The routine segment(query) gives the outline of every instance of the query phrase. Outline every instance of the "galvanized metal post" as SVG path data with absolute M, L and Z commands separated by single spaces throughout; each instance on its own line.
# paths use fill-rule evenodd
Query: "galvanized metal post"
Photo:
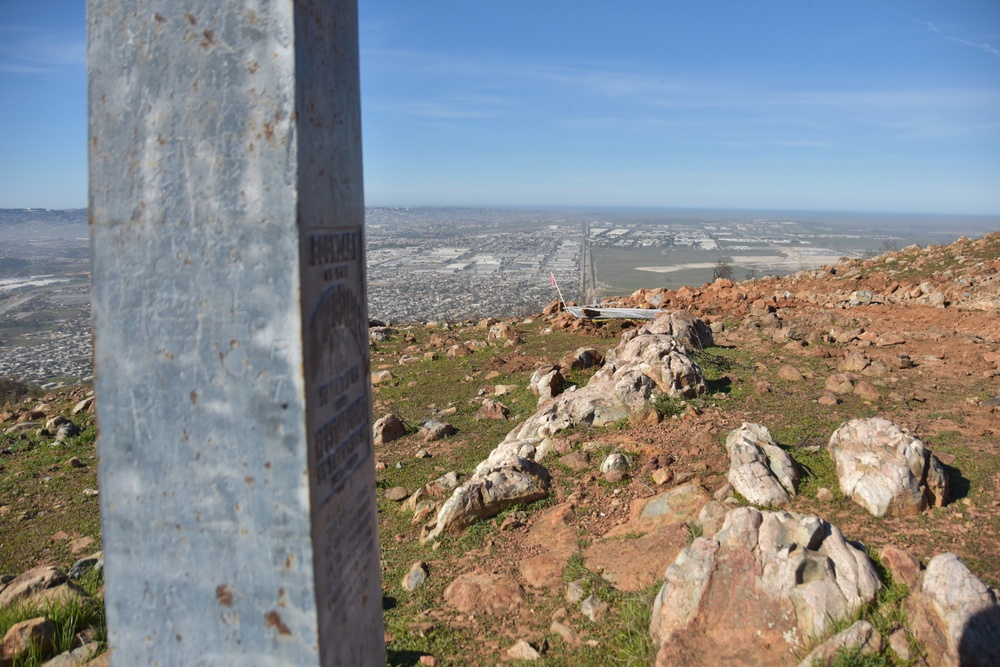
M 112 665 L 365 665 L 385 663 L 370 414 L 356 5 L 354 0 L 297 0 L 273 3 L 249 0 L 89 0 L 90 199 L 99 467 L 109 640 Z

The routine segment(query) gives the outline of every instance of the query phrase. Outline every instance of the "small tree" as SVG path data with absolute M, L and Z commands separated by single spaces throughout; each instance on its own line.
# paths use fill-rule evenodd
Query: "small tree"
M 881 243 L 881 249 L 883 253 L 892 252 L 899 250 L 899 243 L 897 239 L 891 238 L 884 238 Z
M 734 268 L 731 257 L 724 256 L 717 259 L 713 271 L 713 281 L 721 278 L 728 279 L 732 279 Z
M 757 272 L 755 268 L 748 268 L 745 273 L 744 279 L 748 281 L 753 279 L 757 277 Z

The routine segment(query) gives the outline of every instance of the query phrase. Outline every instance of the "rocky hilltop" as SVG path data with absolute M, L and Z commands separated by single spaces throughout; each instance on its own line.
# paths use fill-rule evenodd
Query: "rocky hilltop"
M 577 319 L 554 302 L 542 314 L 524 319 L 421 324 L 371 328 L 375 439 L 388 651 L 391 665 L 466 665 L 528 661 L 556 665 L 1000 665 L 1000 431 L 1000 233 L 939 247 L 911 247 L 867 260 L 845 260 L 819 270 L 737 283 L 724 279 L 696 288 L 642 290 L 607 304 L 661 311 L 650 321 Z M 100 534 L 96 518 L 92 414 L 85 387 L 10 402 L 1 415 L 4 442 L 0 444 L 0 573 L 20 578 L 0 584 L 0 606 L 9 599 L 92 578 Z M 4 627 L 3 657 L 26 631 Z M 81 630 L 78 647 L 95 638 Z

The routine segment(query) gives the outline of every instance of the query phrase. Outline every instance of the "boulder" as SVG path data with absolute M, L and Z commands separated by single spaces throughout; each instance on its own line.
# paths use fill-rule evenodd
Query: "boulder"
M 518 334 L 515 328 L 509 324 L 505 323 L 498 323 L 491 326 L 490 327 L 487 334 L 487 341 L 489 342 L 513 340 L 518 338 Z
M 506 651 L 507 656 L 512 660 L 525 661 L 534 661 L 541 657 L 540 653 L 528 642 L 522 639 L 517 642 Z
M 424 442 L 430 442 L 442 439 L 455 433 L 455 429 L 451 424 L 433 419 L 425 421 L 417 435 L 422 437 Z
M 401 584 L 404 589 L 411 592 L 420 586 L 427 579 L 427 565 L 422 561 L 417 561 L 412 565 L 410 569 L 404 577 Z
M 495 614 L 513 611 L 525 602 L 522 588 L 509 576 L 494 574 L 469 573 L 458 576 L 446 589 L 443 596 L 447 604 L 464 613 L 476 612 Z
M 539 396 L 539 403 L 542 403 L 553 398 L 564 390 L 567 382 L 557 366 L 546 366 L 536 370 L 531 376 L 529 380 L 529 387 L 533 393 Z
M 798 667 L 831 667 L 834 663 L 835 657 L 838 652 L 846 650 L 858 655 L 879 654 L 884 650 L 884 643 L 878 631 L 867 621 L 858 621 L 846 629 L 823 642 L 811 650 L 803 660 L 799 663 Z
M 600 366 L 604 361 L 604 357 L 596 348 L 590 347 L 581 347 L 576 350 L 566 358 L 564 365 L 571 370 L 576 370 Z
M 17 623 L 10 627 L 0 642 L 0 664 L 7 665 L 12 665 L 16 659 L 27 653 L 32 645 L 38 646 L 42 653 L 49 651 L 55 638 L 56 626 L 52 621 L 44 617 L 38 617 Z
M 880 586 L 874 566 L 863 552 L 846 542 L 838 529 L 819 517 L 785 512 L 763 512 L 747 506 L 728 511 L 722 528 L 713 537 L 700 537 L 681 551 L 666 571 L 665 582 L 654 600 L 650 629 L 651 636 L 658 649 L 656 665 L 688 664 L 685 656 L 698 656 L 699 664 L 786 664 L 791 653 L 803 650 L 812 638 L 825 635 L 837 620 L 844 619 L 874 598 Z
M 426 526 L 426 533 L 421 537 L 421 542 L 436 538 L 444 532 L 456 532 L 477 521 L 494 516 L 512 505 L 540 500 L 548 495 L 551 478 L 547 470 L 539 464 L 527 459 L 517 458 L 511 462 L 486 472 L 477 471 L 476 475 L 457 489 L 441 508 L 433 524 Z
M 390 382 L 395 379 L 392 373 L 388 370 L 382 370 L 371 373 L 371 384 L 376 385 Z
M 482 420 L 486 419 L 493 420 L 506 420 L 510 413 L 510 409 L 505 405 L 492 399 L 485 399 L 474 417 L 474 420 Z
M 876 516 L 917 514 L 929 504 L 944 505 L 948 490 L 947 477 L 940 463 L 921 442 L 892 422 L 881 418 L 853 420 L 844 424 L 832 435 L 827 449 L 835 463 L 840 489 L 847 496 Z
M 620 345 L 610 353 L 604 365 L 583 388 L 564 393 L 541 405 L 534 415 L 509 433 L 506 437 L 479 466 L 476 470 L 490 470 L 518 456 L 526 444 L 535 448 L 534 459 L 541 460 L 552 446 L 551 437 L 563 430 L 580 425 L 602 426 L 653 412 L 652 398 L 661 395 L 694 397 L 707 391 L 700 368 L 687 355 L 682 346 L 669 336 L 651 334 L 631 335 L 627 331 Z
M 836 373 L 828 377 L 825 386 L 826 390 L 835 394 L 847 394 L 852 392 L 854 387 L 854 380 L 848 373 Z
M 627 456 L 620 452 L 613 452 L 606 457 L 601 464 L 600 469 L 600 473 L 607 473 L 611 471 L 628 472 L 631 466 L 630 462 Z
M 806 377 L 797 369 L 793 366 L 786 364 L 780 367 L 778 371 L 778 377 L 784 380 L 792 382 L 802 382 Z
M 753 504 L 768 506 L 787 504 L 796 494 L 799 478 L 797 467 L 789 455 L 777 445 L 766 427 L 758 424 L 743 423 L 741 427 L 732 431 L 727 437 L 725 446 L 731 461 L 728 479 L 733 488 Z
M 38 566 L 27 571 L 16 577 L 0 590 L 0 609 L 8 606 L 17 601 L 29 598 L 40 591 L 56 587 L 68 580 L 66 574 L 54 566 Z
M 662 334 L 670 336 L 682 344 L 689 350 L 700 350 L 714 345 L 713 333 L 709 325 L 699 318 L 685 311 L 677 310 L 665 312 L 641 327 L 638 332 L 643 333 Z
M 394 332 L 392 328 L 385 326 L 374 326 L 369 328 L 369 339 L 370 343 L 384 342 L 389 341 Z
M 405 435 L 406 429 L 405 424 L 396 414 L 388 413 L 373 423 L 373 439 L 375 445 L 381 445 L 395 440 Z
M 1000 664 L 1000 610 L 996 592 L 979 580 L 954 553 L 944 553 L 931 559 L 916 590 L 912 593 L 907 603 L 911 631 L 925 646 L 927 663 L 933 667 L 986 667 Z

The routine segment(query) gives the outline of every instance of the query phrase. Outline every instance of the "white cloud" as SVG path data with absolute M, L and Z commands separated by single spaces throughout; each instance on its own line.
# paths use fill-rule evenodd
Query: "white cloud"
M 1000 57 L 1000 49 L 998 49 L 985 42 L 981 43 L 974 42 L 970 40 L 962 39 L 951 36 L 946 36 L 946 38 L 952 41 L 977 48 L 996 57 Z
M 948 40 L 978 49 L 996 57 L 1000 57 L 1000 50 L 985 42 L 979 42 L 949 34 L 936 25 L 934 22 L 921 20 L 910 17 L 908 17 L 910 21 L 924 27 Z
M 86 40 L 59 33 L 46 32 L 40 29 L 12 26 L 0 27 L 0 71 L 11 73 L 38 74 L 53 72 L 63 68 L 81 68 L 86 66 Z

